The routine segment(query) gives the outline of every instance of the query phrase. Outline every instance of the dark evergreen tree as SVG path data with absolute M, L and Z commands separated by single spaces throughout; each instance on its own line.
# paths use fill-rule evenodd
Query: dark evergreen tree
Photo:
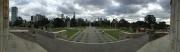
M 111 26 L 115 28 L 116 28 L 118 23 L 117 19 L 113 19 L 111 23 Z
M 120 28 L 121 27 L 129 27 L 130 23 L 124 19 L 121 19 L 118 24 Z
M 53 23 L 54 27 L 66 27 L 64 25 L 64 21 L 60 18 L 57 18 L 53 19 L 52 25 Z
M 103 23 L 105 27 L 110 27 L 111 22 L 110 21 L 110 20 L 105 19 L 104 18 Z
M 148 15 L 144 18 L 145 20 L 145 22 L 149 25 L 147 27 L 152 29 L 152 27 L 153 29 L 156 23 L 156 17 L 153 15 Z
M 70 24 L 71 27 L 76 27 L 77 25 L 77 20 L 73 17 L 70 22 L 71 26 Z
M 166 22 L 160 22 L 156 25 L 156 29 L 166 29 L 167 27 L 167 26 Z
M 85 21 L 83 20 L 85 19 L 79 18 L 78 17 L 77 22 L 78 26 L 82 26 Z
M 17 17 L 19 18 L 13 23 L 13 26 L 21 26 L 19 25 L 23 24 L 23 19 L 21 17 Z

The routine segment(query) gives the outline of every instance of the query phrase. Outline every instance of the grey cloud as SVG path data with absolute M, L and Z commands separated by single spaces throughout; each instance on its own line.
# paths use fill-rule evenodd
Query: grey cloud
M 135 13 L 141 9 L 141 7 L 137 7 L 133 5 L 122 5 L 118 7 L 116 7 L 112 6 L 107 8 L 105 11 L 106 13 L 110 15 L 114 15 L 127 14 Z
M 164 10 L 170 13 L 170 0 L 159 0 L 159 4 L 163 7 Z
M 153 2 L 156 2 L 158 0 L 114 0 L 124 5 L 132 5 L 130 4 L 137 5 L 142 5 Z
M 80 9 L 76 9 L 73 5 L 64 4 L 66 5 L 66 7 L 60 6 L 57 7 L 57 11 L 62 12 L 64 14 L 72 15 L 75 11 L 77 13 L 75 14 L 80 14 L 82 11 Z
M 131 14 L 135 13 L 145 7 L 147 7 L 148 2 L 149 3 L 154 3 L 158 1 L 156 0 L 114 0 L 117 2 L 122 6 L 115 7 L 111 7 L 107 8 L 107 13 L 110 14 L 114 14 L 118 15 L 123 14 Z M 140 5 L 140 7 L 136 7 L 136 5 Z
M 23 5 L 28 4 L 32 1 L 30 0 L 11 0 L 9 1 L 13 1 L 17 4 L 15 5 Z
M 117 7 L 113 6 L 106 8 L 105 12 L 109 15 L 119 15 L 124 14 L 129 16 L 130 17 L 134 17 L 132 16 L 136 17 L 137 16 L 136 14 L 135 16 L 130 14 L 134 14 L 143 8 L 147 7 L 147 4 L 150 3 L 156 3 L 161 5 L 163 7 L 164 11 L 157 11 L 155 10 L 150 12 L 144 15 L 146 15 L 151 14 L 157 16 L 158 18 L 162 18 L 166 19 L 169 18 L 170 11 L 170 7 L 169 2 L 171 1 L 167 0 L 160 0 L 160 2 L 159 3 L 155 0 L 115 0 L 121 4 L 122 5 Z M 139 5 L 142 7 L 137 7 L 134 5 Z
M 37 2 L 44 6 L 48 6 L 47 1 L 45 0 L 36 0 L 38 1 L 35 0 L 35 2 Z
M 53 13 L 49 13 L 53 11 L 47 12 L 47 11 L 46 7 L 47 8 L 52 6 L 50 5 L 49 5 L 48 1 L 44 0 L 9 0 L 15 2 L 15 5 L 12 6 L 16 6 L 19 7 L 23 6 L 27 6 L 29 7 L 21 8 L 22 9 L 26 9 L 25 12 L 21 12 L 20 10 L 19 14 L 20 12 L 20 16 L 29 16 L 37 14 L 48 15 L 52 14 L 59 15 L 60 13 L 61 12 L 65 14 L 66 15 L 72 15 L 74 11 L 75 11 L 77 15 L 79 14 L 83 15 L 83 12 L 84 14 L 87 10 L 90 11 L 99 10 L 104 9 L 105 14 L 90 14 L 87 16 L 83 16 L 83 17 L 96 19 L 94 18 L 98 17 L 104 17 L 112 15 L 116 15 L 118 16 L 122 14 L 126 15 L 131 19 L 137 20 L 138 18 L 136 17 L 141 17 L 141 15 L 134 15 L 135 13 L 145 7 L 147 7 L 147 4 L 150 3 L 155 3 L 160 4 L 165 11 L 152 11 L 144 15 L 151 14 L 155 15 L 158 18 L 167 19 L 170 13 L 167 12 L 170 12 L 170 7 L 169 2 L 171 1 L 167 0 L 160 0 L 160 2 L 156 2 L 158 1 L 156 0 L 71 0 L 75 2 L 73 4 L 71 3 L 67 3 L 69 2 L 65 3 L 66 2 L 60 3 L 63 5 L 59 5 L 58 2 L 56 6 L 56 4 L 51 4 L 58 10 L 54 10 Z M 43 6 L 41 7 L 37 7 L 26 5 L 30 3 L 35 3 L 33 2 L 38 2 L 40 5 L 37 6 Z M 114 1 L 120 4 L 120 6 L 112 6 L 112 5 L 111 1 Z M 78 9 L 73 5 L 76 4 L 80 5 L 83 9 Z M 140 5 L 142 7 L 136 7 L 136 5 Z M 58 11 L 56 12 L 54 14 L 54 11 Z M 60 1 L 64 1 L 66 0 L 62 0 Z M 91 16 L 89 17 L 88 17 L 89 15 Z M 53 0 L 56 1 L 58 0 Z
M 170 17 L 170 13 L 166 12 L 168 11 L 162 11 L 154 10 L 150 12 L 145 15 L 151 14 L 149 15 L 153 15 L 157 18 L 164 19 L 168 19 Z
M 150 3 L 157 2 L 157 0 L 113 0 L 119 3 L 121 5 L 119 6 L 111 6 L 106 8 L 105 12 L 110 15 L 114 15 L 127 14 L 132 14 L 137 12 L 143 8 L 143 7 L 147 7 L 147 4 Z M 136 5 L 139 5 L 141 7 L 136 7 Z
M 39 8 L 35 8 L 32 10 L 34 13 L 46 15 L 48 14 L 46 11 L 46 10 Z
M 75 3 L 79 4 L 81 6 L 85 7 L 89 6 L 93 6 L 98 8 L 102 8 L 106 7 L 111 4 L 111 0 L 75 0 Z
M 38 14 L 47 15 L 51 13 L 48 13 L 46 9 L 42 7 L 35 7 L 37 8 L 33 8 L 27 9 L 25 13 L 23 13 L 21 14 L 26 16 L 29 15 L 29 16 L 32 15 Z M 26 13 L 27 13 L 27 14 L 26 15 Z
M 64 7 L 59 7 L 57 8 L 59 12 L 60 11 L 65 14 L 73 14 L 74 11 L 72 10 L 74 10 L 71 6 L 70 8 Z
M 26 13 L 20 13 L 21 15 L 26 16 L 32 16 L 30 14 Z

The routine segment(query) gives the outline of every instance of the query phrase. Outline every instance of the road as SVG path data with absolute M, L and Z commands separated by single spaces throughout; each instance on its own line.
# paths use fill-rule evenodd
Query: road
M 75 37 L 74 37 L 73 41 L 79 42 L 90 43 L 101 43 L 110 42 L 114 40 L 112 39 L 103 33 L 99 31 L 99 30 L 94 27 L 87 27 L 85 30 L 80 33 Z

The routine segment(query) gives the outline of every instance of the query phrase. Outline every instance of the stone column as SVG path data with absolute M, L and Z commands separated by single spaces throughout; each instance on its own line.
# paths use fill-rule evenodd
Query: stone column
M 0 52 L 6 52 L 7 48 L 8 40 L 9 33 L 8 35 L 8 30 L 9 24 L 8 26 L 9 22 L 9 0 L 0 0 Z
M 3 41 L 2 37 L 3 33 L 3 29 L 1 28 L 3 28 L 2 24 L 3 26 L 3 22 L 2 18 L 3 20 L 2 11 L 2 0 L 0 0 L 0 52 L 2 52 L 3 48 L 2 39 Z
M 170 33 L 172 42 L 171 43 L 172 47 L 171 48 L 172 51 L 170 52 L 180 52 L 180 0 L 171 0 L 171 20 Z

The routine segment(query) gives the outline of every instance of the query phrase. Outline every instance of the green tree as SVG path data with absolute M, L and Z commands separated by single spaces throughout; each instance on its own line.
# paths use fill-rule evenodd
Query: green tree
M 53 23 L 54 27 L 64 27 L 63 23 L 64 25 L 64 21 L 60 18 L 57 18 L 53 19 L 52 25 Z
M 167 27 L 167 26 L 166 22 L 159 22 L 157 26 L 158 29 L 166 29 Z
M 84 19 L 80 18 L 78 18 L 77 21 L 78 26 L 83 26 L 84 22 L 85 23 Z
M 153 15 L 148 15 L 145 17 L 145 21 L 148 25 L 148 29 L 149 28 L 153 29 L 155 24 L 156 24 L 156 17 Z
M 112 27 L 117 28 L 118 21 L 116 20 L 118 19 L 113 19 L 111 23 Z
M 77 25 L 77 19 L 76 21 L 75 17 L 73 17 L 70 22 L 71 26 L 70 24 L 71 27 L 76 27 Z
M 122 19 L 118 22 L 118 26 L 121 27 L 127 27 L 128 28 L 130 24 L 129 22 L 124 19 Z
M 23 19 L 21 17 L 17 17 L 19 18 L 13 23 L 13 26 L 21 26 L 19 25 L 23 24 Z

